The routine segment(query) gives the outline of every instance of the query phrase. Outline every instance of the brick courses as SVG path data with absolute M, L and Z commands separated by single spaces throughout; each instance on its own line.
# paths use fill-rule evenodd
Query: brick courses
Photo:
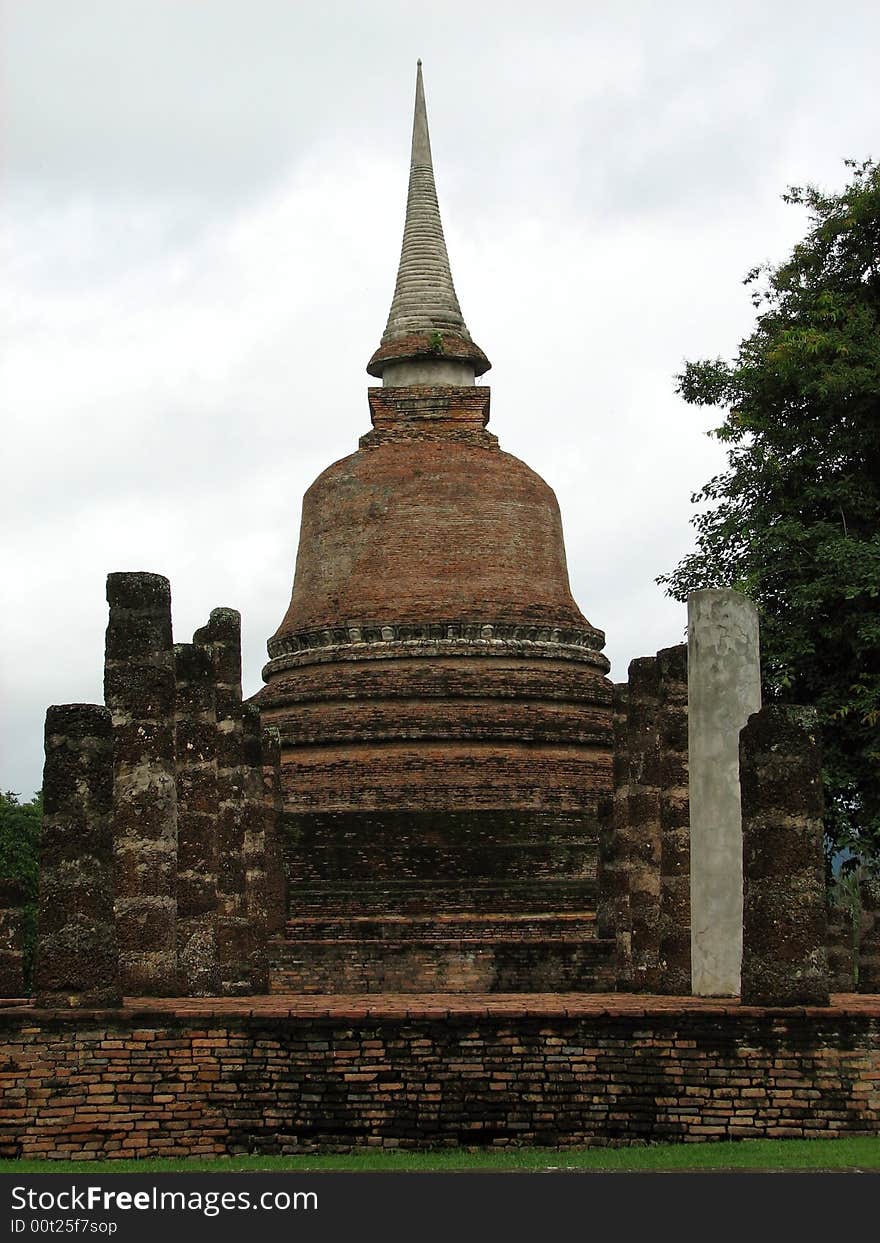
M 159 1003 L 133 1002 L 122 1013 L 83 1012 L 76 1024 L 54 1011 L 0 1009 L 0 1084 L 5 1105 L 0 1122 L 0 1156 L 50 1159 L 346 1150 L 364 1146 L 410 1147 L 599 1144 L 874 1135 L 880 1130 L 880 1005 L 874 1000 L 838 996 L 832 1009 L 768 1009 L 643 997 L 460 998 L 388 997 L 301 1000 L 258 998 Z
M 404 623 L 425 624 L 446 620 L 591 629 L 572 598 L 569 586 L 558 503 L 550 487 L 523 462 L 493 445 L 474 446 L 445 439 L 422 439 L 423 426 L 412 424 L 399 442 L 381 443 L 358 451 L 327 468 L 305 493 L 293 596 L 275 638 L 341 625 L 356 627 Z M 445 402 L 451 422 L 459 399 L 473 402 L 473 390 L 420 390 Z M 412 390 L 380 390 L 382 403 Z M 436 435 L 439 420 L 430 421 Z
M 330 978 L 333 961 L 340 965 L 339 988 L 358 978 L 369 989 L 402 980 L 403 962 L 410 963 L 410 987 L 461 987 L 468 976 L 488 989 L 515 978 L 534 990 L 553 978 L 569 989 L 595 978 L 573 950 L 539 940 L 529 947 L 529 917 L 568 911 L 595 912 L 596 803 L 611 787 L 611 695 L 602 635 L 581 613 L 571 596 L 558 505 L 551 488 L 522 462 L 501 450 L 488 428 L 489 389 L 445 384 L 369 389 L 372 430 L 361 438 L 359 450 L 325 470 L 306 493 L 290 608 L 269 644 L 264 688 L 255 697 L 265 726 L 279 730 L 290 909 L 293 915 L 364 916 L 494 912 L 522 915 L 518 949 L 431 935 L 420 953 L 395 946 L 386 970 L 373 953 L 359 966 L 349 952 L 310 938 L 273 957 L 275 985 L 299 989 Z M 400 832 L 389 837 L 381 827 L 391 816 Z M 359 938 L 345 928 L 337 939 L 355 945 Z

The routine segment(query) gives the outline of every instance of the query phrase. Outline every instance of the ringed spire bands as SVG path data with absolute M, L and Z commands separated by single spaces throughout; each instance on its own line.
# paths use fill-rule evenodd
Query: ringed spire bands
M 382 379 L 384 386 L 406 386 L 416 384 L 470 384 L 491 367 L 488 358 L 472 340 L 462 314 L 454 287 L 436 193 L 420 60 L 417 69 L 411 160 L 405 224 L 397 280 L 387 323 L 380 345 L 367 365 L 368 374 Z

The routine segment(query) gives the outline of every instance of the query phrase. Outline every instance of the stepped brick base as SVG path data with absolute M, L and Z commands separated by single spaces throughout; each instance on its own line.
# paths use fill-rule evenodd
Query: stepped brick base
M 594 939 L 594 917 L 590 914 L 522 916 L 451 914 L 437 917 L 356 917 L 349 920 L 305 919 L 289 924 L 286 937 L 270 944 L 270 991 L 274 993 L 429 993 L 593 992 L 611 986 L 613 942 Z
M 553 812 L 530 810 L 409 811 L 394 809 L 378 812 L 285 813 L 289 919 L 283 935 L 270 944 L 270 992 L 275 993 L 409 993 L 588 992 L 610 987 L 614 979 L 610 963 L 611 943 L 595 940 L 597 824 L 593 811 Z

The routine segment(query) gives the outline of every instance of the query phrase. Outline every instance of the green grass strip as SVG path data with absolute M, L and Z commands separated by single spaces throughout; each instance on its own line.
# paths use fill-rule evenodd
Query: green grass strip
M 551 1171 L 556 1170 L 634 1171 L 715 1170 L 880 1170 L 880 1137 L 849 1137 L 829 1140 L 757 1140 L 733 1142 L 651 1145 L 643 1147 L 550 1149 L 546 1148 L 456 1149 L 417 1151 L 372 1148 L 345 1154 L 286 1156 L 238 1156 L 226 1158 L 205 1158 L 79 1161 L 0 1160 L 0 1174 L 80 1172 L 127 1173 L 272 1171 L 304 1172 L 317 1171 L 371 1171 L 394 1172 L 497 1170 Z

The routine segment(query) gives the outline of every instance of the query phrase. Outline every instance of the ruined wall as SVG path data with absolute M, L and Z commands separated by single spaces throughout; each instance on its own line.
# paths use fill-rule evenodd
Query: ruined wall
M 271 872 L 271 932 L 282 926 L 285 882 L 279 844 L 280 766 L 277 746 L 264 755 L 259 709 L 241 703 L 239 615 L 232 609 L 216 609 L 191 644 L 172 645 L 169 580 L 155 574 L 121 573 L 108 576 L 110 613 L 105 652 L 106 707 L 66 704 L 49 708 L 46 721 L 45 806 L 41 847 L 36 989 L 39 1000 L 52 1005 L 114 1004 L 122 993 L 137 996 L 198 996 L 265 992 L 268 986 L 269 876 Z
M 239 1013 L 193 1001 L 171 1009 L 87 1014 L 76 1024 L 48 1012 L 0 1010 L 0 1089 L 8 1106 L 0 1120 L 0 1155 L 30 1158 L 183 1156 L 262 1152 L 296 1152 L 366 1146 L 561 1145 L 876 1135 L 880 1129 L 880 1006 L 771 1011 L 719 1005 L 627 1006 L 610 999 L 539 999 L 533 1006 L 507 1001 L 462 1005 L 343 1001 L 316 1014 L 264 1002 Z

